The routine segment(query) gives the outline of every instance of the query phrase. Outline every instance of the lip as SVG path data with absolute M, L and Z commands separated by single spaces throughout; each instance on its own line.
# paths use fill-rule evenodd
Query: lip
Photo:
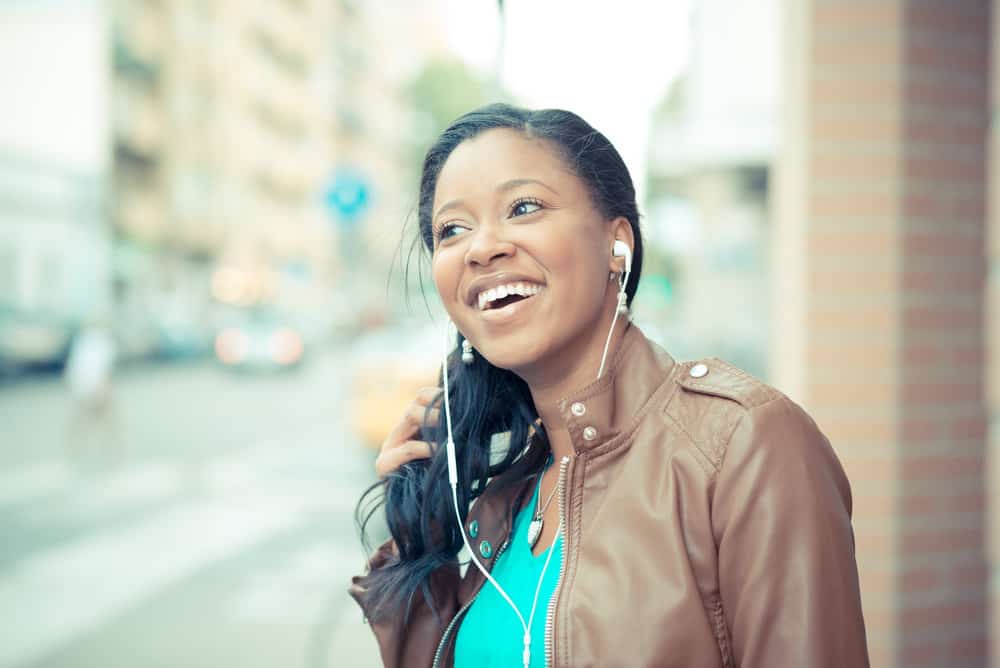
M 537 294 L 514 302 L 498 309 L 489 309 L 482 311 L 477 311 L 480 317 L 488 323 L 493 324 L 502 323 L 514 319 L 526 309 L 530 307 L 535 299 L 540 295 L 544 293 L 544 289 Z
M 484 291 L 502 285 L 520 282 L 538 285 L 545 287 L 545 282 L 520 274 L 504 272 L 478 278 L 472 281 L 465 292 L 465 303 L 479 312 L 476 302 L 479 294 Z

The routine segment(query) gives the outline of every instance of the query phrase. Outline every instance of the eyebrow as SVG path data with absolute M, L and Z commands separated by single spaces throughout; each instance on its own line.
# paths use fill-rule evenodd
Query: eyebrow
M 536 184 L 542 186 L 557 195 L 560 194 L 549 185 L 540 180 L 528 178 L 517 178 L 506 181 L 497 186 L 496 193 L 502 193 L 523 185 L 532 184 Z M 434 216 L 435 219 L 443 213 L 449 210 L 461 207 L 465 203 L 460 199 L 456 199 L 448 202 L 440 207 Z

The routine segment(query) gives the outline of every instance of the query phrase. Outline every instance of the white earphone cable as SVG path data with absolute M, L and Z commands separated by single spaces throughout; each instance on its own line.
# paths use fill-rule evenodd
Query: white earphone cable
M 458 503 L 457 490 L 458 479 L 457 460 L 453 436 L 450 403 L 448 357 L 452 332 L 450 319 L 445 328 L 442 362 L 444 393 L 444 409 L 447 433 L 446 447 L 449 482 L 452 494 L 453 506 L 464 545 L 469 552 L 471 560 L 514 611 L 524 631 L 522 656 L 524 668 L 530 668 L 530 632 L 537 606 L 538 598 L 544 577 L 555 549 L 555 541 L 550 548 L 535 590 L 528 621 L 526 622 L 521 612 L 511 598 L 475 555 L 466 534 Z M 604 348 L 597 378 L 602 377 L 612 336 L 621 309 L 616 307 Z M 630 272 L 628 260 L 621 280 L 619 292 L 619 305 L 624 303 L 624 293 Z M 555 540 L 558 540 L 562 532 L 563 522 L 561 514 Z
M 469 552 L 472 561 L 514 611 L 524 631 L 522 656 L 524 668 L 528 668 L 530 664 L 530 629 L 533 622 L 542 581 L 554 551 L 555 543 L 551 546 L 537 584 L 528 621 L 526 622 L 521 612 L 508 594 L 477 558 L 467 538 L 460 512 L 457 496 L 457 461 L 452 432 L 450 405 L 448 364 L 449 343 L 451 338 L 450 326 L 446 325 L 443 362 L 443 371 L 445 415 L 448 438 L 446 445 L 448 460 L 449 478 L 455 514 L 464 545 Z M 561 516 L 556 535 L 556 541 L 561 534 L 562 521 Z
M 600 379 L 602 377 L 605 366 L 610 344 L 616 323 L 619 315 L 620 309 L 616 307 L 612 323 L 608 333 L 604 347 L 598 374 L 597 378 Z M 624 303 L 621 297 L 624 293 L 630 272 L 630 268 L 626 268 L 620 284 L 619 297 L 619 303 Z

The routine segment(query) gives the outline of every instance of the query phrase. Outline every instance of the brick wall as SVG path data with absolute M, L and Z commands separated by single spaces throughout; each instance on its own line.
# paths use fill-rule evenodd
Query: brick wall
M 857 553 L 872 666 L 982 666 L 986 664 L 985 467 L 986 426 L 984 392 L 985 177 L 990 3 L 984 0 L 787 0 L 785 16 L 785 130 L 777 179 L 775 237 L 775 381 L 810 410 L 833 441 L 852 481 Z
M 1000 134 L 991 125 L 988 132 L 987 199 L 987 267 L 988 273 L 986 309 L 987 321 L 986 334 L 987 340 L 986 387 L 987 407 L 989 423 L 987 464 L 988 514 L 987 530 L 990 583 L 990 651 L 991 665 L 1000 668 L 1000 578 L 997 573 L 1000 566 L 1000 428 L 1000 315 L 1000 226 Z M 992 10 L 991 79 L 989 106 L 989 118 L 997 118 L 997 111 L 1000 106 L 1000 42 L 1000 11 L 995 5 Z
M 984 338 L 986 143 L 989 78 L 990 3 L 985 0 L 907 2 L 904 18 L 904 70 L 902 146 L 901 329 L 901 496 L 899 547 L 902 556 L 899 599 L 904 631 L 902 661 L 907 665 L 984 666 L 986 654 L 987 587 L 984 534 L 986 515 L 985 457 Z

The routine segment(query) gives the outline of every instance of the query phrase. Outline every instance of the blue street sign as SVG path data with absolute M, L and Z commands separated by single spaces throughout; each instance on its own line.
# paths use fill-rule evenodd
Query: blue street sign
M 371 189 L 364 176 L 358 170 L 348 167 L 341 167 L 336 170 L 324 194 L 324 202 L 342 228 L 352 228 L 369 207 L 371 199 Z

